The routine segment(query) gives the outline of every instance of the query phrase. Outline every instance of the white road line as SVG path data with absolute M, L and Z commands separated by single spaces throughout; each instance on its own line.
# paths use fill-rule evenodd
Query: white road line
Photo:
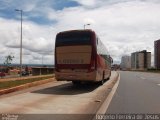
M 105 101 L 104 102 L 101 106 L 97 113 L 95 114 L 105 114 L 107 110 L 114 95 L 119 84 L 120 77 L 120 73 L 118 79 L 118 80 L 112 89 L 112 90 L 109 94 Z
M 160 86 L 160 84 L 156 84 L 159 86 Z
M 147 78 L 141 77 L 139 78 L 144 79 L 145 79 Z
M 137 77 L 144 80 L 147 79 L 145 77 L 137 75 L 134 75 Z

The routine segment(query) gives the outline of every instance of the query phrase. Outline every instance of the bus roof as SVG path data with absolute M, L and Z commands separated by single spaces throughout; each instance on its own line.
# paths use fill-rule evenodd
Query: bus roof
M 83 31 L 90 32 L 95 32 L 93 30 L 89 29 L 79 29 L 75 30 L 70 30 L 59 32 L 58 34 L 64 33 L 77 32 L 85 32 Z

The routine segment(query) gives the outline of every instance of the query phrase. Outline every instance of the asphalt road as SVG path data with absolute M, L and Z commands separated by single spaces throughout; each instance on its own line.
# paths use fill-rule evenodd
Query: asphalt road
M 130 113 L 146 114 L 155 114 L 160 113 L 160 74 L 152 73 L 136 72 L 120 71 L 120 80 L 119 85 L 115 94 L 106 112 L 108 114 L 126 114 Z

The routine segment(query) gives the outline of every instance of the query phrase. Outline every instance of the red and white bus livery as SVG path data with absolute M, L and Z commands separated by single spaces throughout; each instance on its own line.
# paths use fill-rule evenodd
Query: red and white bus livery
M 105 47 L 100 40 L 94 31 L 87 29 L 83 29 L 85 30 L 74 30 L 66 31 L 58 33 L 56 37 L 55 48 L 55 76 L 58 81 L 64 81 L 64 80 L 68 81 L 72 81 L 74 84 L 82 82 L 86 82 L 90 81 L 93 82 L 100 81 L 102 84 L 105 79 L 109 79 L 111 75 L 111 66 L 112 60 Z

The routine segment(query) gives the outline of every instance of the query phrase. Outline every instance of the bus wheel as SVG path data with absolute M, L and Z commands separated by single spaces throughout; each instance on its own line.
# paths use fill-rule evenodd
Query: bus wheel
M 71 82 L 75 85 L 80 85 L 82 83 L 79 81 L 73 81 Z
M 106 79 L 109 80 L 111 76 L 111 72 L 110 70 L 110 74 L 108 78 Z
M 104 84 L 104 80 L 102 80 L 99 82 L 101 86 L 102 85 Z

